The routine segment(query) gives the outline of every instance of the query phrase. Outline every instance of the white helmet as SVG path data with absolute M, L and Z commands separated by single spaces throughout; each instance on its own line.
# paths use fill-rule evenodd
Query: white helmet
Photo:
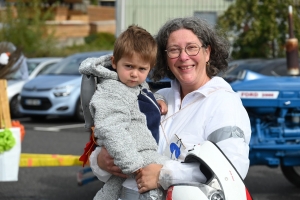
M 181 199 L 190 200 L 253 200 L 245 185 L 242 179 L 232 164 L 218 147 L 217 145 L 209 141 L 207 141 L 201 145 L 196 145 L 193 150 L 188 153 L 185 159 L 184 163 L 199 162 L 200 164 L 200 168 L 201 172 L 205 175 L 207 179 L 206 183 L 190 184 L 177 184 L 172 186 L 168 189 L 167 196 L 166 200 L 183 200 Z

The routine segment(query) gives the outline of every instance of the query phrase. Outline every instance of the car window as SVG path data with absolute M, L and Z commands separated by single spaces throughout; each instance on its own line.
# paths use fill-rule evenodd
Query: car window
M 68 57 L 57 63 L 51 66 L 39 74 L 48 75 L 80 75 L 78 69 L 81 62 L 84 58 L 72 57 Z
M 264 63 L 245 63 L 247 64 L 242 64 L 235 66 L 237 67 L 233 69 L 229 74 L 234 75 L 236 75 L 241 71 L 246 69 L 256 72 L 260 69 L 262 68 L 263 64 Z
M 287 63 L 285 58 L 279 58 L 275 59 L 266 59 L 254 60 L 248 59 L 242 60 L 238 60 L 230 62 L 229 65 L 227 72 L 226 71 L 222 77 L 228 82 L 232 82 L 238 79 L 243 72 L 243 70 L 250 70 L 257 73 L 264 75 L 271 76 L 288 76 L 287 72 Z M 299 61 L 300 63 L 300 58 Z
M 272 74 L 271 75 L 275 76 L 275 74 L 278 76 L 288 76 L 288 75 L 287 65 L 286 64 L 282 65 L 279 65 L 273 68 L 271 71 Z
M 272 70 L 270 70 L 272 76 L 289 76 L 288 71 L 287 64 L 286 60 L 283 60 L 283 61 L 274 66 L 273 66 Z M 300 64 L 299 65 L 300 67 Z
M 44 72 L 45 71 L 52 66 L 56 64 L 57 63 L 50 63 L 46 65 L 39 71 L 38 72 L 36 75 L 37 76 Z
M 261 73 L 264 72 L 266 76 L 270 74 L 266 74 L 270 72 L 270 69 L 266 67 L 269 66 L 273 66 L 269 64 L 274 61 L 273 60 L 265 59 L 246 59 L 242 60 L 239 60 L 231 61 L 229 64 L 228 70 L 222 75 L 221 75 L 226 81 L 230 83 L 237 80 L 241 78 L 244 70 L 250 70 L 257 73 Z
M 258 73 L 269 76 L 281 76 L 285 75 L 287 70 L 286 66 L 286 62 L 283 62 L 281 59 L 280 61 L 274 60 L 274 61 L 267 64 L 262 68 L 257 71 L 257 73 Z
M 27 79 L 29 74 L 28 71 L 27 63 L 24 58 L 20 59 L 13 65 L 11 69 L 13 72 L 6 77 L 7 80 L 23 80 Z
M 257 72 L 264 75 L 273 76 L 289 76 L 288 74 L 287 63 L 286 59 L 282 58 L 284 59 L 274 59 L 272 60 L 268 63 L 261 69 Z
M 81 62 L 87 58 L 92 57 L 97 57 L 101 55 L 100 52 L 99 54 L 83 55 L 78 55 L 70 56 L 65 58 L 59 62 L 51 66 L 47 69 L 43 71 L 40 75 L 81 75 L 78 70 Z
M 99 57 L 103 55 L 111 54 L 111 52 L 107 51 L 108 52 L 104 51 L 103 52 L 99 51 L 100 52 L 92 52 L 88 54 L 75 54 L 70 56 L 63 59 L 59 62 L 51 66 L 39 74 L 42 75 L 81 75 L 79 72 L 79 67 L 82 61 L 88 58 L 97 57 Z
M 222 75 L 221 76 L 228 82 L 232 82 L 236 80 L 241 72 L 247 69 L 256 72 L 260 69 L 261 69 L 264 64 L 262 61 L 255 60 L 255 61 L 246 60 L 244 61 L 234 61 L 230 63 L 229 64 L 228 70 Z
M 33 71 L 40 63 L 41 62 L 37 62 L 27 61 L 28 71 L 29 76 Z

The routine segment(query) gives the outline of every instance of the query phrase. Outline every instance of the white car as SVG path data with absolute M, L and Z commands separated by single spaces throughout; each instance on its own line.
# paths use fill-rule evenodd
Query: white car
M 28 77 L 27 79 L 23 79 L 19 76 L 16 75 L 17 73 L 11 76 L 7 80 L 7 93 L 9 102 L 11 117 L 14 118 L 20 117 L 22 116 L 20 112 L 19 111 L 19 104 L 18 97 L 21 91 L 24 84 L 28 81 L 34 78 L 49 67 L 58 62 L 63 58 L 57 57 L 43 57 L 41 58 L 28 58 L 27 57 L 26 62 L 28 69 Z

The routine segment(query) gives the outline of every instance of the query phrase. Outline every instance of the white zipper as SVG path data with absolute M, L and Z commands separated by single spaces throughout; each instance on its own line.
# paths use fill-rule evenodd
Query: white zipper
M 156 103 L 148 96 L 147 95 L 143 90 L 141 90 L 141 94 L 148 98 L 152 103 L 154 106 L 155 104 L 155 106 L 158 110 L 160 114 L 160 110 Z

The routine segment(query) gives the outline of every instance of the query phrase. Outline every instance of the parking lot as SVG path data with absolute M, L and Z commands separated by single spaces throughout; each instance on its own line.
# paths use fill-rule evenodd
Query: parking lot
M 103 185 L 97 180 L 82 186 L 77 186 L 76 173 L 83 167 L 79 166 L 61 167 L 23 167 L 19 169 L 19 180 L 16 182 L 0 182 L 0 200 L 7 200 L 67 200 L 92 199 L 96 192 Z M 75 123 L 70 119 L 56 118 L 49 119 L 44 122 L 38 123 L 33 122 L 25 118 L 20 121 L 25 126 L 26 132 L 22 145 L 22 153 L 45 154 L 80 155 L 88 138 L 88 133 L 84 131 L 83 124 Z M 290 184 L 283 176 L 279 168 L 274 169 L 263 166 L 252 166 L 250 170 L 245 182 L 255 200 L 279 200 L 283 199 L 290 200 L 296 200 L 300 199 L 300 194 L 299 189 Z M 93 174 L 86 174 L 87 177 Z

